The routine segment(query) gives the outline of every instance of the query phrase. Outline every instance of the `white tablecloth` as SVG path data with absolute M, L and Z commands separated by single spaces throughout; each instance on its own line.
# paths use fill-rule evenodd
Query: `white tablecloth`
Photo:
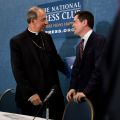
M 18 114 L 13 113 L 3 112 L 0 111 L 0 120 L 33 120 L 34 117 L 32 116 L 30 116 Z M 36 117 L 35 120 L 46 120 L 46 119 L 38 117 Z

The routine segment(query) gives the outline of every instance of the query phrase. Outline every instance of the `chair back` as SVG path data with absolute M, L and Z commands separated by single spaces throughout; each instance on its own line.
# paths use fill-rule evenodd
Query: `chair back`
M 93 120 L 94 112 L 93 107 L 89 99 L 85 98 L 80 101 L 82 102 L 77 102 L 79 103 L 72 101 L 71 101 L 66 105 L 65 110 L 63 115 L 63 119 L 61 120 Z
M 1 94 L 0 99 L 0 111 L 9 112 L 16 113 L 20 113 L 20 111 L 17 107 L 15 101 L 15 90 L 13 89 L 8 89 L 6 90 Z

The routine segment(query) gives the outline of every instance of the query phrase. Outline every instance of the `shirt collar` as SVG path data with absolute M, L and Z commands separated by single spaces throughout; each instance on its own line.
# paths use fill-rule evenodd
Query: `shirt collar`
M 38 33 L 40 32 L 37 32 L 31 31 L 28 27 L 28 31 L 36 35 L 40 34 Z
M 88 40 L 88 39 L 92 33 L 94 31 L 92 29 L 88 31 L 81 39 L 84 39 L 84 47 L 83 47 L 84 49 L 86 44 Z

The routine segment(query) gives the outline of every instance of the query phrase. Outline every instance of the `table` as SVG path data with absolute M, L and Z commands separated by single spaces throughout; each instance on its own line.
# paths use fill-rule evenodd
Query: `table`
M 0 120 L 33 120 L 33 116 L 24 115 L 18 114 L 13 113 L 5 112 L 0 111 Z M 44 118 L 36 117 L 35 120 L 47 120 Z

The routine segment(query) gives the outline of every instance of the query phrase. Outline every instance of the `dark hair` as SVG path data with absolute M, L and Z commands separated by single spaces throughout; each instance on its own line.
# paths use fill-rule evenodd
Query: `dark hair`
M 78 15 L 78 19 L 81 21 L 85 20 L 86 18 L 88 22 L 88 26 L 91 28 L 93 28 L 94 24 L 94 17 L 92 13 L 88 11 L 79 11 L 77 12 L 76 12 L 74 16 Z

